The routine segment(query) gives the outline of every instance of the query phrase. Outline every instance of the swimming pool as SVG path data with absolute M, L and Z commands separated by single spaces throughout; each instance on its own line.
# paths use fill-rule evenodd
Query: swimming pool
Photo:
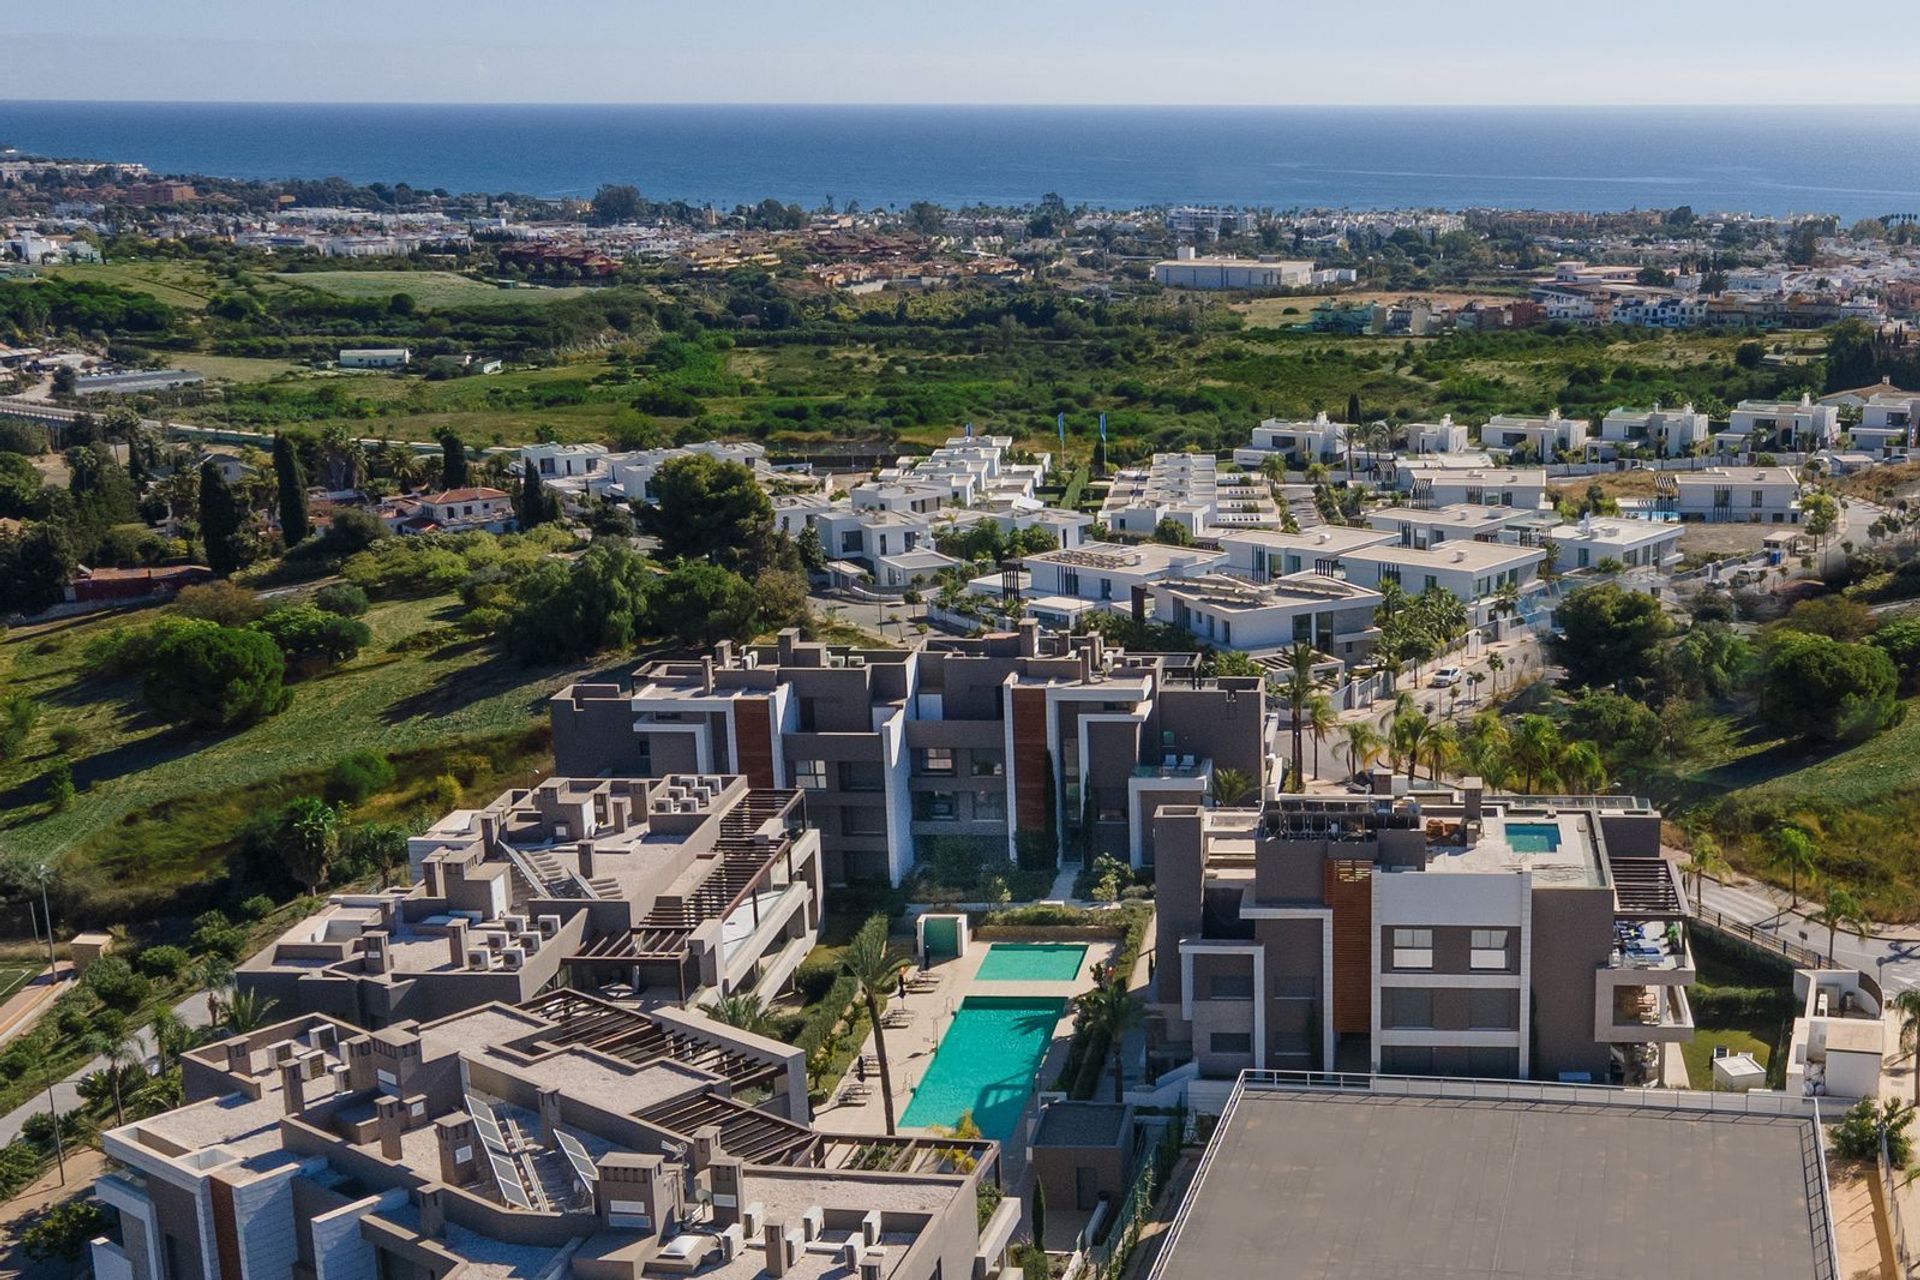
M 899 1123 L 905 1126 L 953 1126 L 967 1110 L 984 1136 L 1005 1142 L 1011 1139 L 1034 1085 L 1033 1077 L 1067 1004 L 1063 998 L 971 997 L 963 1000 Z
M 1547 853 L 1556 852 L 1560 845 L 1560 833 L 1557 823 L 1514 823 L 1510 822 L 1505 825 L 1505 833 L 1509 846 L 1517 853 Z
M 993 943 L 975 976 L 981 981 L 1053 981 L 1070 982 L 1077 977 L 1087 949 L 1085 944 L 1020 943 Z

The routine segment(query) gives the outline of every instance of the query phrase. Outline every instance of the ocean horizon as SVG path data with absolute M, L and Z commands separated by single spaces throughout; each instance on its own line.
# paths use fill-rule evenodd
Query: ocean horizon
M 650 198 L 732 206 L 772 197 L 784 202 L 899 207 L 920 199 L 949 206 L 1029 204 L 1054 191 L 1071 203 L 1119 209 L 1184 203 L 1294 208 L 1492 207 L 1595 211 L 1691 205 L 1698 213 L 1835 214 L 1844 220 L 1920 211 L 1920 107 L 1351 107 L 381 104 L 0 102 L 0 143 L 34 154 L 142 163 L 157 172 L 262 180 L 340 178 L 456 191 L 587 197 L 602 183 L 632 183 Z

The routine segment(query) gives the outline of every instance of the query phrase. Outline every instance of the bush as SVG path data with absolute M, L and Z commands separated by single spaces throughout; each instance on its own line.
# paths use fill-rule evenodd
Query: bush
M 313 605 L 323 611 L 345 617 L 357 617 L 367 612 L 370 604 L 366 591 L 350 583 L 334 583 L 321 588 L 313 598 Z
M 194 952 L 219 957 L 231 961 L 238 960 L 246 949 L 248 941 L 247 930 L 231 922 L 223 912 L 217 910 L 208 912 L 195 919 L 190 944 Z
M 240 627 L 259 619 L 267 610 L 267 605 L 253 592 L 227 579 L 183 588 L 176 598 L 174 609 L 179 616 L 213 622 L 226 627 Z
M 264 894 L 255 894 L 243 900 L 239 905 L 239 910 L 248 921 L 259 921 L 271 914 L 275 907 L 274 899 Z
M 85 742 L 85 733 L 79 727 L 72 725 L 55 726 L 51 733 L 51 740 L 56 750 L 63 754 L 71 754 Z
M 135 956 L 134 963 L 140 972 L 152 978 L 173 979 L 184 973 L 192 961 L 190 954 L 183 948 L 171 945 L 160 945 L 144 949 Z
M 134 972 L 130 964 L 123 957 L 108 955 L 98 959 L 89 967 L 82 983 L 103 1005 L 123 1013 L 132 1013 L 151 993 L 151 984 L 146 978 Z
M 163 616 L 143 626 L 115 628 L 89 641 L 84 648 L 84 660 L 93 672 L 103 677 L 114 678 L 145 674 L 152 666 L 154 655 L 169 638 L 191 631 L 211 629 L 219 625 L 205 620 Z
M 396 773 L 384 755 L 371 750 L 362 750 L 350 754 L 334 764 L 328 774 L 326 789 L 328 799 L 359 804 L 392 785 Z
M 371 630 L 364 622 L 325 611 L 311 605 L 294 604 L 276 607 L 253 626 L 272 639 L 290 664 L 330 665 L 352 660 L 371 639 Z
M 1863 1098 L 1847 1111 L 1830 1133 L 1835 1155 L 1843 1159 L 1876 1160 L 1884 1134 L 1891 1165 L 1897 1169 L 1904 1169 L 1912 1162 L 1913 1140 L 1909 1131 L 1914 1115 L 1914 1106 L 1897 1100 L 1889 1100 L 1880 1105 L 1875 1099 Z

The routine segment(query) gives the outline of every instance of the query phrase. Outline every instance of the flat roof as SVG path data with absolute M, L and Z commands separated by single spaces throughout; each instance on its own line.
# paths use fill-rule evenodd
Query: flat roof
M 1544 559 L 1542 548 L 1520 546 L 1502 542 L 1488 542 L 1471 539 L 1450 539 L 1436 546 L 1427 548 L 1406 547 L 1395 544 L 1361 547 L 1345 553 L 1344 559 L 1414 567 L 1465 570 L 1489 569 Z
M 1744 1280 L 1804 1280 L 1817 1274 L 1826 1206 L 1809 1195 L 1810 1118 L 1722 1114 L 1572 1102 L 1519 1102 L 1298 1091 L 1265 1087 L 1241 1091 L 1224 1119 L 1154 1276 L 1244 1280 L 1417 1276 L 1424 1280 L 1610 1280 L 1625 1276 L 1737 1276 Z

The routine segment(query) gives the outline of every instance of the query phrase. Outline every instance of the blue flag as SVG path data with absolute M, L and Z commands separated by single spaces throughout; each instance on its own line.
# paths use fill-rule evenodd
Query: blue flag
M 1057 413 L 1056 425 L 1060 441 L 1064 444 L 1065 433 L 1064 412 Z
M 1099 438 L 1103 443 L 1107 441 L 1106 420 L 1106 416 L 1104 412 L 1099 415 Z

